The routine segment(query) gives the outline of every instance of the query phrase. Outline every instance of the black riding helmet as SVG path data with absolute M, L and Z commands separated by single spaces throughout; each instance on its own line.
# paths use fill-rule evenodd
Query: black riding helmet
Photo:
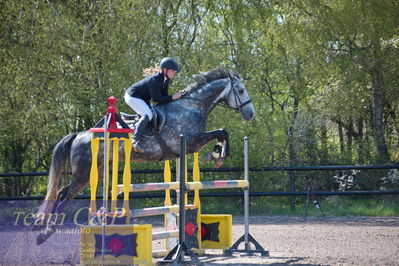
M 177 72 L 181 70 L 176 60 L 172 58 L 168 57 L 166 57 L 162 59 L 159 65 L 160 68 L 172 69 L 173 70 L 177 71 Z

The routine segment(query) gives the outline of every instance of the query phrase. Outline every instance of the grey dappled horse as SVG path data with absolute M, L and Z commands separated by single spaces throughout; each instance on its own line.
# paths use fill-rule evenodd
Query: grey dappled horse
M 218 69 L 195 75 L 196 82 L 187 87 L 185 95 L 178 100 L 157 106 L 165 114 L 165 122 L 160 134 L 172 153 L 165 153 L 154 136 L 144 138 L 143 146 L 146 152 L 142 153 L 132 152 L 130 160 L 148 162 L 174 159 L 179 156 L 180 134 L 185 134 L 187 141 L 187 154 L 198 152 L 207 144 L 215 139 L 224 144 L 224 152 L 216 155 L 212 152 L 206 154 L 203 159 L 205 163 L 215 159 L 215 167 L 220 167 L 230 152 L 227 130 L 221 129 L 206 132 L 207 117 L 217 104 L 222 103 L 240 113 L 243 120 L 251 121 L 254 117 L 254 107 L 246 89 L 237 75 L 231 71 Z M 84 132 L 74 133 L 64 137 L 54 148 L 50 171 L 46 197 L 37 214 L 48 216 L 53 213 L 60 213 L 71 199 L 89 184 L 91 164 L 91 134 L 88 130 Z M 55 225 L 50 223 L 44 225 L 35 223 L 34 229 L 39 229 L 46 226 L 46 229 L 39 234 L 37 240 L 38 244 L 43 243 L 52 233 Z M 73 176 L 71 184 L 59 189 L 62 174 L 69 160 Z M 124 161 L 123 148 L 121 144 L 119 160 Z M 101 175 L 104 163 L 99 159 L 99 175 Z M 99 157 L 103 156 L 103 150 L 100 146 Z

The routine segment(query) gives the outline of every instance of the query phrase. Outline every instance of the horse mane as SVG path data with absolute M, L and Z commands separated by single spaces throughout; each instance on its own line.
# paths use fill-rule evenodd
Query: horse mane
M 193 77 L 195 81 L 196 82 L 188 86 L 187 91 L 188 92 L 192 92 L 200 88 L 206 84 L 216 80 L 221 79 L 227 78 L 230 76 L 237 76 L 238 78 L 238 74 L 234 71 L 225 69 L 214 69 L 207 72 L 201 72 L 197 74 L 194 74 Z

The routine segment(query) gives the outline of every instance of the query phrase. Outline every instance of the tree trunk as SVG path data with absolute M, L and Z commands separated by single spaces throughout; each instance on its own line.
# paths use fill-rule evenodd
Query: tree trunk
M 324 122 L 321 126 L 321 159 L 320 161 L 322 165 L 325 165 L 328 161 L 328 143 L 327 128 L 325 123 Z
M 289 166 L 293 166 L 297 165 L 297 156 L 295 146 L 295 125 L 298 113 L 299 100 L 296 98 L 294 98 L 294 109 L 292 113 L 291 118 L 290 126 L 288 132 L 288 140 L 289 162 Z M 295 171 L 289 171 L 290 177 L 290 192 L 295 192 Z M 291 196 L 290 199 L 290 206 L 291 210 L 295 210 L 295 196 Z
M 314 123 L 309 123 L 304 133 L 305 135 L 305 148 L 308 159 L 312 164 L 313 166 L 318 160 L 318 155 L 319 153 L 317 148 L 316 133 L 315 134 L 316 131 L 314 127 Z
M 384 135 L 384 131 L 383 116 L 384 111 L 383 96 L 383 79 L 382 64 L 382 60 L 380 56 L 381 52 L 380 42 L 377 39 L 374 43 L 373 51 L 374 59 L 374 65 L 371 71 L 372 83 L 373 109 L 374 134 L 376 146 L 376 148 L 378 155 L 378 159 L 380 163 L 386 163 L 390 161 L 389 155 Z
M 348 125 L 346 129 L 347 145 L 347 149 L 350 159 L 352 159 L 353 139 L 354 134 L 353 121 L 352 117 L 350 117 L 348 121 Z
M 288 143 L 289 161 L 289 165 L 291 166 L 295 166 L 297 163 L 297 158 L 295 146 L 295 132 L 294 134 L 295 128 L 296 118 L 297 118 L 299 102 L 297 98 L 295 98 L 294 101 L 294 109 L 291 116 L 291 123 L 288 132 Z
M 339 120 L 337 121 L 338 125 L 338 128 L 340 144 L 340 151 L 342 155 L 345 151 L 345 143 L 343 130 L 343 126 L 341 121 Z
M 356 135 L 356 141 L 358 157 L 358 163 L 362 164 L 364 163 L 366 158 L 364 152 L 364 146 L 363 127 L 363 120 L 362 118 L 358 118 L 357 121 L 357 126 L 358 132 Z

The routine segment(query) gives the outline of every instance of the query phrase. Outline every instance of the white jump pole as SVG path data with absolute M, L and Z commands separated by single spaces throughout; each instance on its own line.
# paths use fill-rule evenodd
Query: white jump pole
M 244 216 L 245 228 L 244 232 L 245 249 L 249 250 L 249 243 L 248 239 L 249 229 L 249 189 L 245 189 L 244 192 Z M 246 135 L 244 138 L 244 179 L 245 181 L 249 181 L 249 173 L 248 152 L 248 138 Z
M 106 265 L 105 264 L 105 243 L 107 215 L 107 189 L 108 167 L 108 144 L 107 146 L 108 138 L 107 130 L 108 128 L 108 116 L 107 114 L 104 118 L 104 149 L 104 160 L 103 187 L 103 208 L 102 213 L 103 211 L 102 220 L 102 266 Z
M 230 248 L 224 251 L 225 254 L 231 256 L 235 252 L 250 254 L 260 253 L 261 256 L 269 256 L 269 252 L 264 249 L 249 233 L 249 168 L 248 159 L 249 155 L 248 150 L 248 138 L 246 135 L 244 138 L 244 180 L 248 183 L 248 187 L 244 191 L 244 235 L 239 238 Z M 239 245 L 244 242 L 244 249 L 239 249 Z M 250 242 L 254 245 L 255 249 L 251 249 Z

